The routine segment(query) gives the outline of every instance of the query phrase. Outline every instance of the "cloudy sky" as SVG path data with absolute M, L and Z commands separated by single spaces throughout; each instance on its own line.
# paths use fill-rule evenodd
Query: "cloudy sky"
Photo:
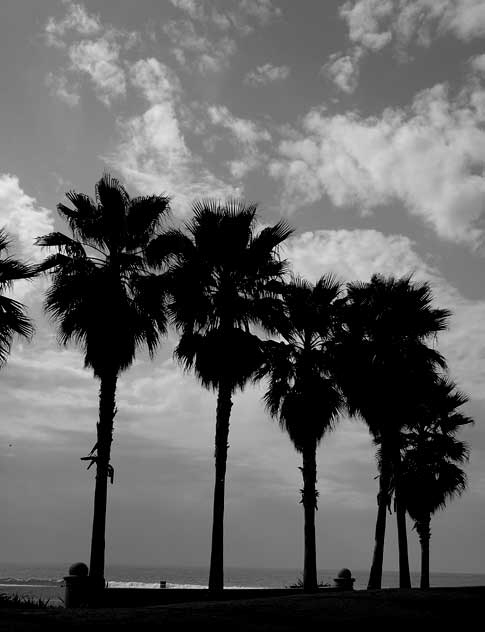
M 44 256 L 32 243 L 37 235 L 64 228 L 54 209 L 70 188 L 90 194 L 105 169 L 119 176 L 132 194 L 164 192 L 170 196 L 176 222 L 187 216 L 194 197 L 239 195 L 258 202 L 263 223 L 286 218 L 297 231 L 285 250 L 297 271 L 312 280 L 331 270 L 343 280 L 368 279 L 373 272 L 401 275 L 413 272 L 416 279 L 431 281 L 437 305 L 453 310 L 450 330 L 438 342 L 449 361 L 451 375 L 471 398 L 467 411 L 477 422 L 462 434 L 472 445 L 469 492 L 433 520 L 432 568 L 441 571 L 485 571 L 485 290 L 483 283 L 485 244 L 485 5 L 482 0 L 224 0 L 84 0 L 2 0 L 0 10 L 0 69 L 2 102 L 0 112 L 0 222 L 12 236 L 14 254 L 35 262 Z M 55 328 L 41 312 L 46 279 L 14 288 L 35 320 L 37 332 L 32 344 L 18 343 L 1 375 L 0 402 L 0 561 L 67 563 L 88 559 L 94 476 L 79 460 L 94 446 L 98 386 L 75 348 L 58 349 Z M 208 565 L 213 477 L 214 394 L 202 390 L 191 375 L 183 375 L 171 359 L 175 337 L 171 334 L 152 363 L 143 354 L 120 381 L 113 456 L 115 483 L 109 490 L 107 563 Z M 261 406 L 262 385 L 236 397 L 231 425 L 226 508 L 226 564 L 239 566 L 300 567 L 303 549 L 299 456 Z M 369 435 L 361 422 L 343 420 L 335 432 L 324 440 L 318 454 L 320 501 L 317 530 L 319 568 L 369 568 L 376 509 L 375 461 Z M 397 568 L 394 520 L 392 516 L 385 558 L 386 569 Z M 418 544 L 410 531 L 411 566 L 418 571 Z

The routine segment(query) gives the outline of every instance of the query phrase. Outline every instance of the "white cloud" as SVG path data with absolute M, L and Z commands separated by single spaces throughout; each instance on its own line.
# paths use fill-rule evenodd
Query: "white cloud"
M 125 73 L 119 62 L 120 45 L 113 38 L 103 37 L 96 40 L 84 40 L 71 46 L 68 51 L 71 62 L 71 68 L 76 71 L 85 72 L 91 79 L 99 98 L 105 105 L 109 106 L 112 100 L 125 95 L 126 89 Z
M 328 62 L 322 68 L 322 72 L 332 80 L 340 90 L 350 94 L 357 88 L 359 77 L 359 62 L 362 55 L 360 47 L 355 47 L 353 51 L 349 54 L 344 55 L 336 53 L 331 55 Z
M 485 54 L 481 54 L 474 57 L 470 60 L 470 64 L 473 70 L 474 71 L 478 73 L 483 74 L 485 77 Z
M 349 30 L 349 37 L 352 41 L 372 50 L 378 50 L 384 47 L 392 38 L 392 33 L 388 30 L 380 31 L 380 21 L 391 16 L 393 12 L 394 6 L 393 0 L 358 0 L 355 2 L 345 2 L 340 10 L 341 17 L 346 20 Z
M 10 235 L 16 237 L 22 251 L 15 254 L 31 260 L 40 261 L 44 256 L 39 248 L 35 246 L 33 242 L 37 236 L 43 235 L 52 231 L 54 224 L 53 216 L 50 210 L 39 205 L 35 199 L 26 194 L 20 186 L 18 177 L 12 174 L 0 174 L 0 226 L 4 227 Z
M 254 70 L 249 72 L 244 79 L 245 83 L 252 85 L 264 85 L 275 81 L 288 79 L 290 72 L 290 68 L 287 66 L 275 66 L 267 62 L 266 64 L 259 66 Z
M 180 87 L 177 79 L 163 64 L 152 58 L 138 61 L 131 69 L 130 77 L 135 86 L 141 89 L 150 106 L 143 114 L 126 119 L 120 119 L 118 123 L 121 136 L 121 141 L 116 151 L 105 158 L 107 162 L 122 173 L 123 177 L 141 192 L 146 193 L 160 192 L 169 195 L 172 199 L 172 206 L 178 214 L 186 214 L 190 209 L 193 199 L 203 197 L 224 197 L 240 194 L 240 190 L 229 186 L 211 173 L 192 152 L 187 146 L 178 113 L 178 96 Z
M 275 18 L 281 16 L 281 9 L 274 6 L 272 0 L 242 0 L 239 4 L 240 10 L 245 12 L 250 16 L 254 17 L 262 24 L 266 24 Z
M 482 0 L 353 0 L 344 3 L 340 9 L 340 15 L 347 22 L 350 40 L 372 51 L 380 50 L 392 41 L 401 46 L 407 46 L 411 41 L 423 46 L 429 46 L 435 38 L 445 35 L 453 35 L 464 42 L 485 35 L 485 5 Z
M 162 29 L 174 45 L 172 51 L 179 63 L 188 69 L 196 69 L 201 73 L 218 72 L 229 66 L 231 58 L 235 53 L 237 48 L 235 39 L 229 35 L 245 36 L 254 31 L 254 24 L 265 25 L 275 18 L 281 15 L 281 10 L 273 5 L 272 0 L 253 0 L 227 1 L 217 6 L 215 2 L 205 3 L 195 0 L 170 0 L 171 4 L 185 13 L 186 18 L 178 20 L 170 20 Z
M 209 116 L 212 123 L 223 127 L 229 130 L 234 140 L 237 150 L 241 152 L 241 158 L 230 162 L 229 165 L 232 175 L 237 178 L 243 178 L 249 171 L 259 167 L 264 156 L 259 153 L 258 144 L 262 142 L 268 142 L 272 139 L 270 133 L 252 121 L 233 116 L 225 106 L 211 106 L 208 110 Z
M 203 74 L 220 71 L 229 65 L 231 56 L 236 52 L 236 44 L 234 40 L 227 36 L 212 38 L 197 32 L 192 22 L 188 20 L 182 20 L 176 21 L 172 20 L 164 26 L 164 31 L 174 44 L 173 52 L 180 64 L 189 68 L 194 68 Z
M 65 1 L 67 12 L 63 19 L 57 20 L 51 17 L 44 28 L 48 43 L 66 49 L 70 65 L 58 76 L 51 72 L 45 78 L 53 93 L 70 105 L 76 105 L 79 101 L 78 88 L 70 88 L 72 76 L 78 79 L 79 74 L 86 74 L 93 84 L 97 96 L 108 107 L 113 100 L 126 95 L 126 77 L 121 56 L 121 52 L 132 48 L 140 38 L 136 32 L 131 32 L 103 25 L 98 17 L 87 13 L 83 5 Z
M 170 0 L 171 4 L 177 8 L 183 11 L 193 20 L 201 22 L 208 22 L 223 30 L 233 27 L 244 35 L 251 32 L 252 28 L 247 22 L 248 18 L 264 25 L 281 15 L 281 9 L 274 6 L 272 0 L 225 0 L 221 4 L 221 9 L 217 8 L 214 2 L 208 3 L 204 3 L 199 0 Z
M 154 58 L 150 58 L 145 60 L 139 60 L 130 67 L 130 80 L 134 87 L 140 89 L 147 100 L 152 103 L 174 99 L 181 91 L 179 80 L 171 70 L 164 64 Z
M 439 85 L 418 94 L 408 109 L 387 109 L 378 117 L 364 118 L 355 113 L 329 116 L 323 111 L 313 110 L 303 120 L 302 131 L 281 142 L 279 149 L 281 158 L 270 163 L 270 173 L 284 182 L 284 204 L 291 209 L 317 201 L 327 194 L 336 206 L 360 205 L 364 212 L 397 199 L 413 214 L 424 220 L 444 239 L 477 245 L 482 237 L 482 230 L 476 225 L 484 216 L 485 182 L 485 132 L 482 127 L 485 117 L 485 96 L 479 86 L 463 91 L 455 101 L 450 98 L 446 86 Z
M 177 8 L 185 12 L 189 15 L 191 19 L 197 20 L 201 20 L 205 19 L 205 14 L 204 7 L 200 1 L 196 0 L 170 0 L 171 4 Z
M 81 4 L 70 2 L 64 2 L 67 6 L 67 12 L 63 19 L 57 21 L 52 17 L 49 18 L 45 27 L 46 38 L 49 45 L 60 47 L 64 46 L 65 44 L 62 38 L 69 32 L 73 32 L 83 36 L 91 36 L 101 31 L 101 25 L 98 16 L 87 13 L 86 9 Z
M 49 73 L 46 78 L 46 84 L 50 89 L 52 94 L 58 97 L 62 101 L 72 107 L 74 107 L 79 104 L 80 96 L 77 91 L 78 85 L 70 86 L 67 77 L 63 75 L 57 76 L 53 73 Z

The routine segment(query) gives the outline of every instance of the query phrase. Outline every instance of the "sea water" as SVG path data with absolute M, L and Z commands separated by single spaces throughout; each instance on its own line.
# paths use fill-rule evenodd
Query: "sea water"
M 68 574 L 68 564 L 62 565 L 48 564 L 36 565 L 4 564 L 0 563 L 0 593 L 16 594 L 36 599 L 49 600 L 49 605 L 62 605 L 63 591 L 62 581 L 64 576 Z M 126 588 L 130 587 L 160 589 L 160 582 L 165 580 L 167 589 L 174 588 L 207 588 L 208 569 L 204 567 L 144 566 L 139 567 L 118 565 L 106 566 L 105 575 L 110 587 Z M 225 588 L 283 588 L 296 583 L 302 576 L 301 569 L 282 569 L 238 568 L 226 567 L 224 571 Z M 485 586 L 485 574 L 447 573 L 430 573 L 430 585 L 436 587 Z M 355 579 L 354 589 L 359 590 L 366 589 L 369 571 L 352 569 L 352 574 Z M 382 588 L 399 587 L 399 574 L 394 571 L 383 571 Z M 318 571 L 319 582 L 332 585 L 339 569 L 331 569 Z M 419 587 L 419 573 L 411 573 L 412 587 Z

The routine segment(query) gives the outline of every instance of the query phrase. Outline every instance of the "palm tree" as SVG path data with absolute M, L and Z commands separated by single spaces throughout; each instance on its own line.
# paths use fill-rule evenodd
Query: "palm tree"
M 80 346 L 84 354 L 84 364 L 100 382 L 99 399 L 99 421 L 97 425 L 97 441 L 87 460 L 96 464 L 96 477 L 90 563 L 90 575 L 95 585 L 104 586 L 105 532 L 108 476 L 113 480 L 113 471 L 110 460 L 114 418 L 116 414 L 116 389 L 119 375 L 131 365 L 139 348 L 144 344 L 152 356 L 167 327 L 160 277 L 149 272 L 145 254 L 150 241 L 156 236 L 169 212 L 169 200 L 166 196 L 131 197 L 117 179 L 105 174 L 95 185 L 96 200 L 71 190 L 66 195 L 73 208 L 58 204 L 58 212 L 69 225 L 72 236 L 54 232 L 38 238 L 37 245 L 57 248 L 57 253 L 48 256 L 41 268 L 51 273 L 53 283 L 46 294 L 45 309 L 58 324 L 59 342 L 65 345 L 72 341 Z
M 343 389 L 350 414 L 362 417 L 367 424 L 375 442 L 380 447 L 379 460 L 379 490 L 374 552 L 368 588 L 381 588 L 387 508 L 391 500 L 391 484 L 394 480 L 399 549 L 400 587 L 410 587 L 405 516 L 405 509 L 400 497 L 400 431 L 413 417 L 420 390 L 436 369 L 445 367 L 444 357 L 426 343 L 434 340 L 437 334 L 447 328 L 448 310 L 432 308 L 432 294 L 429 284 L 413 282 L 410 276 L 398 279 L 374 275 L 368 283 L 355 282 L 347 285 L 346 326 L 339 344 L 338 380 Z
M 468 401 L 467 397 L 457 389 L 452 381 L 439 377 L 428 392 L 421 408 L 421 414 L 403 435 L 402 486 L 405 505 L 408 512 L 413 521 L 420 540 L 421 550 L 421 588 L 429 588 L 429 559 L 430 525 L 431 517 L 436 511 L 445 507 L 448 501 L 463 493 L 466 488 L 467 478 L 460 466 L 468 461 L 469 451 L 467 444 L 457 439 L 456 434 L 463 425 L 473 423 L 473 420 L 457 410 Z
M 239 200 L 231 200 L 225 204 L 214 200 L 195 201 L 193 208 L 193 218 L 186 225 L 186 230 L 173 229 L 155 240 L 149 254 L 151 263 L 159 265 L 169 264 L 167 275 L 172 299 L 169 307 L 173 323 L 182 334 L 174 355 L 187 370 L 192 369 L 203 386 L 217 392 L 215 447 L 215 477 L 209 589 L 215 591 L 223 590 L 223 534 L 225 483 L 229 426 L 233 394 L 238 389 L 242 389 L 261 363 L 261 341 L 252 331 L 255 327 L 274 332 L 280 312 L 280 279 L 286 269 L 286 263 L 278 257 L 277 248 L 292 232 L 284 221 L 256 232 L 256 205 Z
M 7 255 L 10 243 L 5 229 L 0 229 L 0 368 L 7 363 L 15 334 L 29 340 L 32 336 L 34 331 L 32 323 L 26 314 L 24 305 L 17 301 L 4 295 L 5 291 L 10 290 L 15 280 L 31 279 L 36 273 L 35 266 L 28 265 L 12 257 Z
M 269 386 L 264 398 L 269 414 L 278 420 L 281 428 L 287 432 L 296 449 L 302 456 L 303 463 L 300 469 L 303 477 L 302 502 L 304 509 L 304 557 L 303 588 L 307 593 L 318 590 L 316 559 L 315 520 L 318 493 L 316 486 L 316 450 L 325 433 L 332 429 L 343 406 L 343 399 L 332 373 L 332 345 L 335 331 L 339 324 L 337 304 L 341 290 L 339 283 L 331 276 L 324 276 L 314 285 L 300 278 L 293 278 L 285 289 L 284 296 L 286 316 L 279 329 L 282 342 L 270 341 L 266 342 L 266 359 L 255 378 L 269 376 Z

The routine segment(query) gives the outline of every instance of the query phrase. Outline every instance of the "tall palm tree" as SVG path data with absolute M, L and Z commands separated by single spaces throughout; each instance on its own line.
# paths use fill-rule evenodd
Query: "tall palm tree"
M 114 417 L 116 413 L 116 389 L 119 375 L 131 365 L 139 348 L 145 345 L 152 356 L 167 327 L 160 277 L 150 272 L 146 259 L 146 248 L 158 233 L 169 212 L 169 200 L 166 196 L 131 197 L 117 179 L 105 174 L 95 185 L 95 200 L 84 194 L 71 191 L 65 194 L 73 207 L 58 204 L 58 213 L 69 225 L 72 237 L 56 231 L 37 239 L 37 245 L 57 249 L 57 253 L 47 257 L 41 269 L 51 272 L 52 284 L 46 294 L 45 309 L 58 324 L 59 341 L 65 345 L 72 341 L 83 349 L 85 367 L 92 369 L 95 377 L 100 380 L 99 401 L 99 421 L 97 425 L 97 441 L 87 460 L 96 464 L 96 477 L 90 563 L 90 575 L 96 585 L 104 585 L 105 534 L 107 495 L 107 479 L 114 474 L 110 461 Z
M 292 232 L 284 221 L 256 232 L 256 205 L 239 200 L 231 200 L 224 204 L 213 199 L 194 202 L 192 219 L 186 224 L 186 230 L 173 229 L 155 240 L 149 252 L 150 260 L 153 264 L 170 266 L 167 275 L 172 299 L 169 306 L 173 323 L 182 334 L 174 355 L 186 369 L 193 369 L 202 386 L 217 392 L 215 447 L 215 476 L 209 589 L 215 591 L 223 590 L 223 536 L 225 483 L 230 415 L 234 391 L 243 388 L 261 363 L 261 341 L 253 332 L 255 327 L 274 332 L 280 312 L 280 279 L 286 269 L 286 262 L 279 259 L 277 248 Z
M 429 588 L 429 563 L 430 523 L 432 515 L 439 509 L 444 509 L 448 501 L 463 493 L 466 488 L 467 476 L 460 466 L 467 462 L 469 457 L 469 449 L 466 443 L 457 439 L 456 435 L 462 426 L 474 421 L 457 410 L 468 401 L 467 397 L 457 389 L 452 381 L 440 377 L 428 391 L 419 415 L 403 435 L 402 486 L 405 506 L 414 523 L 421 544 L 421 573 L 420 588 Z
M 400 497 L 400 470 L 401 466 L 400 431 L 413 417 L 420 390 L 436 369 L 445 367 L 444 358 L 428 344 L 435 339 L 438 333 L 446 329 L 449 316 L 448 310 L 432 308 L 432 293 L 429 284 L 413 282 L 410 276 L 397 279 L 374 275 L 368 283 L 355 282 L 347 285 L 346 326 L 339 345 L 338 379 L 344 391 L 349 412 L 362 417 L 368 426 L 375 442 L 380 447 L 378 509 L 375 534 L 375 544 L 368 588 L 381 588 L 387 508 L 391 505 L 391 483 L 394 479 L 399 548 L 400 587 L 410 587 L 410 579 L 404 506 Z
M 307 592 L 314 592 L 318 589 L 316 559 L 315 520 L 318 492 L 316 488 L 316 454 L 317 448 L 325 433 L 332 429 L 343 406 L 343 399 L 332 372 L 332 345 L 336 329 L 339 325 L 339 311 L 337 306 L 342 286 L 331 276 L 323 276 L 315 285 L 300 278 L 293 278 L 286 287 L 284 293 L 285 317 L 279 329 L 282 342 L 270 341 L 266 342 L 266 359 L 255 378 L 269 377 L 269 386 L 264 398 L 269 414 L 278 420 L 281 428 L 287 432 L 296 449 L 302 456 L 303 463 L 300 469 L 303 477 L 302 502 L 304 509 L 304 556 L 303 589 Z
M 4 366 L 7 362 L 15 335 L 28 339 L 32 337 L 34 331 L 33 326 L 25 311 L 25 306 L 21 303 L 4 295 L 5 291 L 12 289 L 14 281 L 27 279 L 31 279 L 36 273 L 35 266 L 28 265 L 8 255 L 8 251 L 10 243 L 5 229 L 0 229 L 0 367 Z

